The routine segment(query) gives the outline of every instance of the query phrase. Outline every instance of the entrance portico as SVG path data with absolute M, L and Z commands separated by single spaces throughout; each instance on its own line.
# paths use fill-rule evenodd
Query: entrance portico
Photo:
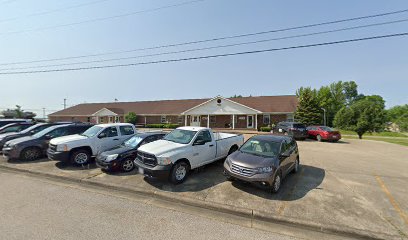
M 212 127 L 221 128 L 233 128 L 231 129 L 239 128 L 258 129 L 258 115 L 263 113 L 259 111 L 231 100 L 220 96 L 218 96 L 205 102 L 182 113 L 185 117 L 185 125 L 196 126 Z

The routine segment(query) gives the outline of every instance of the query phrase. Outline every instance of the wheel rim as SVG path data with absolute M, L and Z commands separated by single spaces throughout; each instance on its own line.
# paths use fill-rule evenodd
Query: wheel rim
M 33 160 L 38 158 L 39 156 L 39 154 L 37 150 L 35 149 L 29 149 L 25 152 L 24 156 L 26 159 Z
M 274 190 L 275 192 L 279 190 L 281 182 L 281 180 L 280 175 L 277 175 L 275 179 L 274 186 Z
M 319 141 L 321 141 L 321 136 L 319 134 L 317 137 L 318 142 Z
M 126 160 L 123 164 L 123 170 L 128 171 L 132 170 L 133 168 L 133 161 L 131 160 Z
M 185 166 L 179 166 L 176 170 L 175 176 L 178 181 L 179 181 L 183 180 L 186 175 L 186 171 L 187 173 Z
M 83 153 L 78 153 L 80 154 L 77 154 L 75 158 L 75 162 L 79 164 L 83 164 L 87 162 L 88 158 L 87 154 Z

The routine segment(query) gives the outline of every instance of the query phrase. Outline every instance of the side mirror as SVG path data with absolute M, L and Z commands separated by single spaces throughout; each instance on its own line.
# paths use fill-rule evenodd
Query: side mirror
M 48 140 L 52 139 L 52 136 L 48 134 L 46 136 L 45 134 L 45 139 Z
M 35 133 L 34 129 L 33 131 L 32 129 L 29 133 L 30 135 L 34 135 Z
M 106 138 L 107 136 L 107 134 L 103 132 L 99 134 L 98 137 L 98 138 L 103 139 L 101 138 Z
M 290 154 L 286 153 L 281 153 L 280 156 L 281 159 L 290 157 Z
M 196 139 L 194 143 L 192 144 L 195 145 L 204 145 L 206 142 L 204 140 L 200 139 Z

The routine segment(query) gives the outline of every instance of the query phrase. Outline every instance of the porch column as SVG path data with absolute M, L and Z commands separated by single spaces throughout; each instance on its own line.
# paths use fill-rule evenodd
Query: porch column
M 185 119 L 185 126 L 187 126 L 187 115 L 184 115 Z
M 232 129 L 235 129 L 235 114 L 231 115 L 233 116 L 232 119 Z
M 208 113 L 207 118 L 207 128 L 209 128 L 210 124 L 210 116 Z
M 258 121 L 257 120 L 257 116 L 258 116 L 256 113 L 255 118 L 255 129 L 257 130 Z

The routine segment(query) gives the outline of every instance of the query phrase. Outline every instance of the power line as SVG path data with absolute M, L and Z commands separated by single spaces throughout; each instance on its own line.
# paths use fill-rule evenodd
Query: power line
M 58 8 L 53 10 L 43 11 L 17 17 L 5 19 L 1 19 L 0 22 L 0 23 L 13 21 L 17 20 L 21 18 L 27 18 L 32 17 L 45 15 L 53 13 L 65 11 L 73 9 L 87 6 L 97 4 L 102 2 L 111 1 L 109 0 L 97 0 L 99 1 L 95 1 L 79 4 L 70 6 L 62 8 Z
M 295 49 L 307 48 L 314 47 L 331 45 L 340 44 L 370 40 L 377 39 L 396 37 L 403 36 L 407 36 L 408 32 L 404 32 L 406 33 L 401 33 L 385 35 L 376 36 L 363 38 L 352 39 L 330 42 L 318 43 L 314 44 L 302 45 L 287 47 L 258 50 L 240 52 L 211 55 L 194 57 L 174 59 L 163 60 L 144 62 L 131 63 L 123 64 L 110 65 L 96 66 L 87 67 L 69 68 L 58 69 L 40 70 L 30 71 L 8 72 L 0 72 L 0 75 L 25 74 L 45 73 L 52 72 L 77 71 L 81 70 L 100 69 L 108 68 L 123 67 L 154 64 L 186 61 L 224 57 L 242 55 L 270 52 L 286 50 Z
M 326 22 L 310 24 L 292 27 L 263 31 L 251 33 L 247 33 L 243 34 L 212 38 L 200 40 L 162 45 L 155 46 L 128 50 L 99 53 L 85 55 L 81 55 L 66 57 L 55 58 L 35 60 L 29 61 L 24 61 L 4 63 L 0 63 L 0 66 L 35 63 L 56 61 L 74 59 L 93 57 L 110 55 L 127 53 L 141 51 L 158 49 L 165 48 L 182 46 L 222 40 L 238 38 L 246 37 L 251 36 L 262 35 L 272 33 L 282 32 L 301 29 L 334 24 L 365 19 L 374 18 L 397 14 L 408 12 L 408 8 L 403 10 L 402 10 L 371 15 L 357 17 Z
M 205 1 L 207 0 L 194 0 L 192 1 L 188 1 L 176 4 L 168 5 L 160 7 L 143 10 L 132 12 L 131 12 L 124 14 L 115 15 L 107 17 L 95 18 L 87 20 L 82 21 L 63 24 L 46 27 L 37 28 L 25 30 L 9 32 L 0 33 L 0 35 L 18 34 L 23 33 L 41 31 L 60 28 L 78 25 L 83 24 L 96 22 L 125 17 L 144 13 L 153 12 L 165 9 L 171 8 L 178 7 L 199 2 Z
M 74 65 L 94 63 L 108 62 L 113 61 L 126 60 L 140 58 L 166 55 L 191 52 L 223 48 L 237 46 L 247 45 L 267 42 L 274 41 L 310 36 L 314 36 L 324 34 L 358 29 L 385 25 L 406 22 L 408 21 L 408 19 L 403 19 L 401 20 L 391 21 L 372 24 L 362 25 L 351 27 L 337 29 L 310 33 L 283 37 L 268 39 L 264 39 L 255 41 L 243 42 L 231 44 L 213 46 L 209 47 L 190 49 L 177 51 L 173 51 L 151 54 L 142 55 L 126 57 L 97 60 L 77 62 L 66 63 L 58 64 L 41 65 L 26 67 L 22 67 L 8 68 L 0 69 L 0 71 L 19 70 L 28 69 L 32 69 L 48 67 L 69 66 Z

